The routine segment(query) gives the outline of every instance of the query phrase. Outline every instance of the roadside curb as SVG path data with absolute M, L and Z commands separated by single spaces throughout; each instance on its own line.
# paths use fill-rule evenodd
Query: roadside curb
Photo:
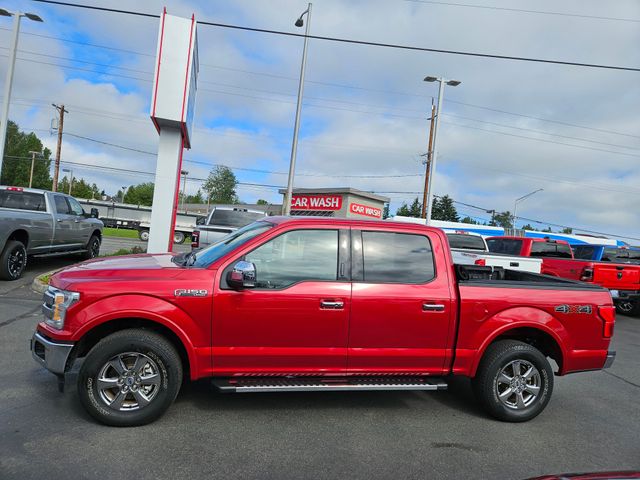
M 51 271 L 41 274 L 35 277 L 32 283 L 31 288 L 34 292 L 42 294 L 47 290 L 48 286 L 48 282 L 46 283 L 39 279 L 45 276 L 49 275 L 50 276 L 56 273 L 62 269 L 56 269 Z

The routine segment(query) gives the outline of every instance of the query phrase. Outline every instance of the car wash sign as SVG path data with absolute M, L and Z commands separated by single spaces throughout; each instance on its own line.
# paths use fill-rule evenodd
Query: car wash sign
M 370 206 L 357 203 L 351 203 L 349 209 L 351 213 L 374 218 L 382 218 L 382 213 L 383 215 L 382 209 L 375 207 Z
M 293 195 L 292 198 L 291 210 L 335 211 L 342 209 L 342 196 L 338 195 Z

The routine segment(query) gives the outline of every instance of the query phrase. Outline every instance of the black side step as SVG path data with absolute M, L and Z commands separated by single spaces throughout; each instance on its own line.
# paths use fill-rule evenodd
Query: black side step
M 370 377 L 324 377 L 320 378 L 308 377 L 247 377 L 221 378 L 212 380 L 213 385 L 223 392 L 251 393 L 260 392 L 307 391 L 358 391 L 387 390 L 447 390 L 447 384 L 442 378 L 419 376 L 375 376 Z

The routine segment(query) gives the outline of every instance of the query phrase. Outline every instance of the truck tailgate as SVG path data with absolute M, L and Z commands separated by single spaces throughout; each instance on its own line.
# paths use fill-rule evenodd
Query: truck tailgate
M 599 263 L 594 265 L 593 278 L 593 283 L 597 284 L 609 289 L 618 290 L 640 290 L 640 265 L 622 264 L 613 264 Z

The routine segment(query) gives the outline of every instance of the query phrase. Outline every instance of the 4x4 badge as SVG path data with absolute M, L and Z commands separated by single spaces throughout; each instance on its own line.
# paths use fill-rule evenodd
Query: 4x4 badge
M 584 314 L 591 314 L 593 310 L 591 305 L 569 305 L 565 304 L 561 305 L 555 307 L 555 312 L 567 314 L 571 313 Z

